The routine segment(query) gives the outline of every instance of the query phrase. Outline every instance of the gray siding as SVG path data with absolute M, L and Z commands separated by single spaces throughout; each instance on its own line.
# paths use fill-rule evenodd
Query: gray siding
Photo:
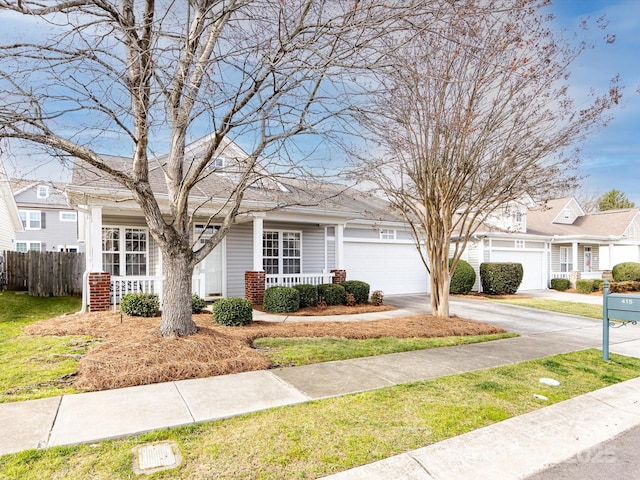
M 275 222 L 271 222 L 265 221 L 263 228 L 265 231 L 272 230 L 277 230 L 302 231 L 302 273 L 320 273 L 324 271 L 325 263 L 324 227 L 315 225 Z M 251 229 L 249 234 L 251 237 Z
M 578 244 L 578 265 L 574 265 L 573 268 L 580 271 L 584 271 L 584 246 L 590 246 L 592 251 L 592 264 L 591 271 L 599 271 L 600 268 L 599 263 L 599 245 L 586 245 Z M 556 244 L 551 246 L 551 272 L 560 272 L 560 247 L 566 247 L 571 249 L 571 244 Z
M 60 212 L 63 211 L 73 212 L 73 210 L 42 210 L 34 208 L 19 207 L 19 211 L 40 211 L 44 219 L 43 228 L 36 230 L 26 230 L 16 233 L 16 241 L 22 241 L 41 242 L 41 247 L 42 251 L 51 251 L 60 246 L 71 246 L 80 247 L 78 240 L 77 221 L 60 221 Z
M 371 227 L 361 228 L 347 227 L 344 231 L 344 237 L 347 238 L 370 239 L 376 240 L 380 239 L 380 229 Z M 396 230 L 396 240 L 411 241 L 415 241 L 411 231 L 407 230 L 391 228 L 381 228 L 385 230 Z M 389 239 L 384 241 L 390 241 Z
M 344 229 L 344 237 L 347 238 L 372 239 L 379 239 L 379 234 L 378 230 L 371 228 L 355 228 L 349 227 Z
M 245 297 L 244 278 L 245 271 L 251 271 L 253 267 L 253 228 L 251 223 L 233 226 L 227 235 L 226 240 L 226 260 L 227 296 L 232 297 Z

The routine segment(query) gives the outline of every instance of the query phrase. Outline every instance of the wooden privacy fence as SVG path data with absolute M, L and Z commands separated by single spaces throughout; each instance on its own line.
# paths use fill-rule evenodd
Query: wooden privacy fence
M 31 296 L 57 296 L 80 295 L 82 291 L 82 279 L 85 266 L 85 253 L 59 252 L 40 252 L 32 251 L 25 253 L 7 251 L 4 255 L 6 272 L 7 290 L 27 290 Z

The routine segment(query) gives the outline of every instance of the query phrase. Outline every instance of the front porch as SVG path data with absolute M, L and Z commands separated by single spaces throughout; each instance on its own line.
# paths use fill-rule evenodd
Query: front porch
M 156 276 L 111 276 L 107 272 L 89 276 L 90 293 L 89 304 L 94 311 L 98 308 L 107 309 L 119 304 L 122 296 L 132 293 L 144 293 L 157 294 L 162 305 L 163 285 L 164 277 Z M 246 287 L 247 298 L 254 303 L 261 303 L 266 289 L 275 286 L 284 286 L 291 287 L 296 285 L 305 284 L 319 285 L 325 283 L 333 283 L 343 281 L 346 277 L 346 271 L 333 271 L 329 273 L 286 274 L 282 275 L 273 274 L 267 275 L 262 272 L 247 272 L 248 283 Z M 193 281 L 196 286 L 201 279 L 201 274 L 194 274 Z M 256 273 L 258 278 L 257 284 L 255 281 Z

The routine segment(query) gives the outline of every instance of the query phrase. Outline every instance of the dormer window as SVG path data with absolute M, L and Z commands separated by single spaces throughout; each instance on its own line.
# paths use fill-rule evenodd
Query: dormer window
M 211 160 L 208 166 L 208 168 L 212 170 L 217 169 L 223 168 L 225 163 L 223 158 L 219 157 L 218 157 Z
M 566 207 L 563 211 L 563 215 L 564 219 L 570 219 L 571 217 L 571 209 L 567 208 Z
M 37 198 L 41 199 L 45 199 L 48 198 L 49 194 L 49 187 L 45 185 L 39 185 L 37 188 Z
M 523 219 L 523 213 L 519 211 L 515 213 L 515 222 L 517 223 L 521 223 Z

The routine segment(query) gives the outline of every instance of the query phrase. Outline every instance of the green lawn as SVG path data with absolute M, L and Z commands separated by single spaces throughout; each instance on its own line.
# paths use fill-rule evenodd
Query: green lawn
M 510 304 L 520 306 L 556 312 L 560 313 L 578 315 L 593 318 L 602 319 L 603 312 L 602 305 L 583 303 L 561 301 L 557 300 L 534 298 L 516 298 L 512 299 L 490 299 L 491 302 Z
M 76 371 L 79 356 L 86 352 L 92 343 L 88 337 L 73 336 L 65 337 L 32 337 L 22 334 L 23 329 L 29 324 L 35 321 L 78 311 L 82 302 L 76 297 L 39 298 L 13 292 L 0 292 L 0 376 L 0 403 L 47 397 L 78 391 L 70 386 L 70 375 Z
M 0 472 L 7 478 L 31 479 L 52 478 L 77 479 L 97 478 L 124 479 L 136 478 L 132 468 L 132 448 L 148 442 L 172 440 L 177 443 L 184 458 L 183 464 L 174 469 L 152 475 L 153 479 L 305 479 L 316 478 L 411 450 L 557 402 L 640 375 L 640 360 L 614 355 L 610 362 L 603 362 L 599 350 L 587 350 L 501 367 L 377 390 L 363 393 L 268 410 L 218 421 L 159 431 L 122 440 L 98 442 L 94 444 L 29 451 L 0 457 Z M 562 383 L 557 387 L 545 386 L 538 381 L 543 377 L 553 377 Z M 534 393 L 549 397 L 548 403 L 537 400 Z
M 262 338 L 254 341 L 254 346 L 271 360 L 276 366 L 300 366 L 310 364 L 394 353 L 440 347 L 477 343 L 515 337 L 519 335 L 512 333 L 486 335 L 442 337 L 436 338 L 402 338 L 388 337 L 358 340 L 330 337 L 306 338 Z

